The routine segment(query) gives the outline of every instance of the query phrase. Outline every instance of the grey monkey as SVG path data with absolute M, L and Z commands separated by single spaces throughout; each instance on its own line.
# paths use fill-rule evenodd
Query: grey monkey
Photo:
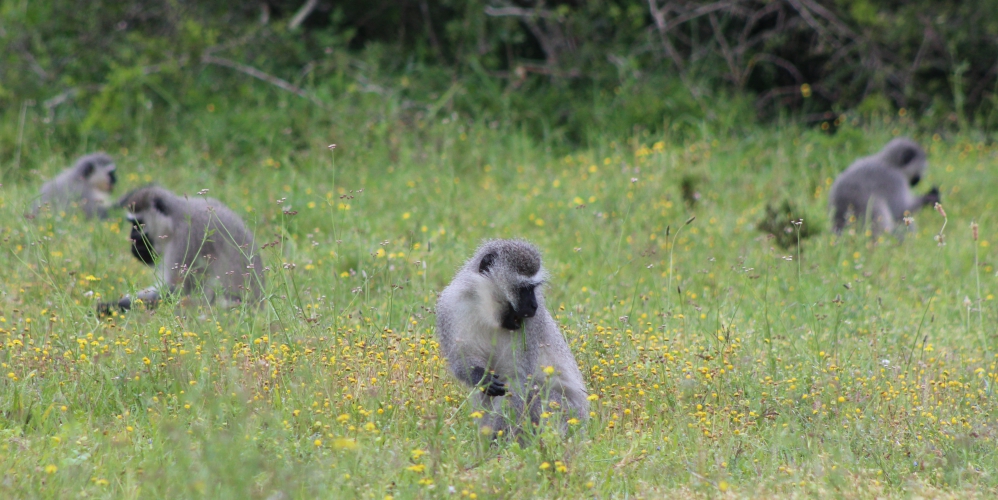
M 42 186 L 38 200 L 34 204 L 31 213 L 36 216 L 42 205 L 49 204 L 56 210 L 66 210 L 76 206 L 83 211 L 87 218 L 97 216 L 103 219 L 107 217 L 107 210 L 110 203 L 110 195 L 116 183 L 116 165 L 110 157 L 103 153 L 93 153 L 78 158 L 73 166 L 65 170 Z
M 934 187 L 925 195 L 915 197 L 910 188 L 918 184 L 927 166 L 925 151 L 917 144 L 908 138 L 898 138 L 891 141 L 878 153 L 857 160 L 838 176 L 830 189 L 829 204 L 833 214 L 833 228 L 839 234 L 851 215 L 863 223 L 868 216 L 872 224 L 871 230 L 874 236 L 883 231 L 891 232 L 907 213 L 913 213 L 925 206 L 931 206 L 940 201 L 939 187 Z
M 246 300 L 259 302 L 264 282 L 262 262 L 253 236 L 238 216 L 216 199 L 204 197 L 191 198 L 181 197 L 159 186 L 151 185 L 134 190 L 121 198 L 116 205 L 128 209 L 127 219 L 132 225 L 130 236 L 132 254 L 142 262 L 156 268 L 159 284 L 141 291 L 136 296 L 152 308 L 161 298 L 160 289 L 188 296 L 201 289 L 208 304 L 215 303 L 223 307 L 234 305 Z M 115 303 L 100 303 L 97 308 L 100 314 L 109 314 L 115 306 L 123 312 L 132 308 L 132 297 L 126 296 Z
M 530 243 L 520 240 L 490 240 L 481 245 L 440 295 L 436 305 L 437 329 L 441 349 L 453 374 L 468 386 L 477 388 L 474 396 L 479 408 L 486 413 L 480 424 L 494 432 L 518 433 L 528 416 L 532 423 L 539 423 L 542 412 L 561 413 L 564 422 L 571 418 L 588 419 L 589 409 L 586 387 L 575 359 L 557 324 L 545 306 L 542 288 L 546 278 L 539 251 Z M 510 406 L 517 421 L 511 424 L 503 413 L 504 402 Z

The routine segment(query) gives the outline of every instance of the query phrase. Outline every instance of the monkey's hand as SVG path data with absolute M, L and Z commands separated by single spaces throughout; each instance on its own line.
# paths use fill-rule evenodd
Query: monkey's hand
M 492 397 L 503 396 L 507 393 L 506 386 L 501 382 L 500 377 L 493 373 L 489 372 L 487 373 L 483 367 L 472 367 L 471 376 L 471 380 L 476 381 L 475 385 L 483 390 L 487 395 Z
M 940 192 L 938 186 L 933 186 L 930 190 L 925 196 L 927 204 L 931 206 L 941 201 L 941 197 Z
M 115 308 L 116 309 L 123 313 L 131 309 L 131 297 L 125 296 L 117 302 L 102 302 L 98 303 L 96 310 L 98 316 L 103 317 L 110 316 Z
M 103 317 L 110 316 L 112 312 L 113 308 L 116 308 L 117 304 L 113 302 L 99 302 L 96 307 L 96 312 L 99 317 Z

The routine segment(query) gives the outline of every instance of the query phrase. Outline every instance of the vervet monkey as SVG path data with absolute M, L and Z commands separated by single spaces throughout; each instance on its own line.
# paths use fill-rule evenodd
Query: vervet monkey
M 110 157 L 103 153 L 95 153 L 80 157 L 75 164 L 41 186 L 39 198 L 32 207 L 32 215 L 36 215 L 42 206 L 48 204 L 56 211 L 67 210 L 76 207 L 82 210 L 87 218 L 95 217 L 106 218 L 111 194 L 116 183 L 116 165 Z
M 574 357 L 558 326 L 546 308 L 542 288 L 546 278 L 539 251 L 530 243 L 520 240 L 493 240 L 485 242 L 463 266 L 449 285 L 442 291 L 436 304 L 437 330 L 442 351 L 453 374 L 468 386 L 476 388 L 475 397 L 480 408 L 486 413 L 480 425 L 494 432 L 518 432 L 528 416 L 532 423 L 540 422 L 542 413 L 560 414 L 564 422 L 572 418 L 587 419 L 589 410 L 586 387 Z M 510 423 L 503 413 L 503 403 L 508 403 L 517 421 Z
M 891 232 L 907 213 L 913 213 L 927 205 L 931 206 L 940 201 L 939 189 L 935 186 L 924 196 L 915 196 L 909 187 L 917 185 L 926 169 L 926 154 L 918 144 L 908 138 L 898 138 L 891 141 L 878 153 L 857 160 L 838 176 L 831 188 L 829 199 L 830 208 L 833 212 L 833 229 L 840 233 L 852 214 L 862 224 L 868 216 L 872 224 L 871 230 L 875 236 L 884 231 Z
M 224 307 L 246 301 L 259 302 L 264 282 L 262 262 L 253 236 L 239 217 L 216 199 L 204 197 L 181 197 L 161 187 L 153 185 L 137 189 L 125 195 L 116 205 L 128 210 L 127 218 L 132 224 L 130 235 L 132 254 L 142 262 L 157 269 L 159 284 L 139 292 L 136 297 L 153 307 L 161 299 L 161 290 L 186 295 L 202 291 L 208 304 L 215 303 Z M 132 297 L 126 296 L 116 303 L 103 303 L 98 306 L 99 313 L 108 314 L 116 305 L 122 312 L 132 308 Z

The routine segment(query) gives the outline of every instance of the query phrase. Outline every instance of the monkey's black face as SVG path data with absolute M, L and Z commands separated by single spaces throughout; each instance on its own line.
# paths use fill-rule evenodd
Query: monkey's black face
M 920 181 L 921 179 L 920 175 L 916 174 L 910 181 L 910 186 L 913 187 L 917 185 Z
M 517 306 L 508 303 L 502 318 L 502 328 L 510 330 L 519 330 L 522 326 L 524 319 L 534 317 L 537 311 L 538 307 L 535 290 L 537 285 L 529 285 L 518 288 L 517 293 Z
M 523 318 L 530 318 L 534 316 L 538 308 L 535 291 L 536 285 L 528 285 L 518 289 L 518 302 L 516 310 L 517 314 Z
M 108 172 L 109 186 L 112 191 L 115 186 L 117 182 L 116 175 L 116 171 L 113 169 Z
M 156 253 L 152 245 L 152 243 L 142 229 L 143 222 L 138 219 L 132 219 L 132 226 L 130 234 L 131 246 L 131 252 L 138 260 L 147 265 L 152 266 L 155 264 L 155 259 Z

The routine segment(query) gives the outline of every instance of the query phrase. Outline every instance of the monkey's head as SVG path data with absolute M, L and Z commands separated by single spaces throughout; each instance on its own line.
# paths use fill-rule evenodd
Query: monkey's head
M 96 153 L 79 157 L 73 167 L 73 171 L 89 185 L 94 189 L 106 193 L 111 193 L 117 181 L 116 176 L 116 166 L 113 160 L 105 153 Z
M 117 206 L 127 210 L 126 218 L 132 225 L 130 236 L 132 254 L 139 260 L 148 265 L 154 265 L 156 257 L 159 253 L 156 248 L 164 245 L 174 230 L 174 211 L 176 195 L 159 186 L 151 185 L 136 189 L 125 195 L 117 202 Z
M 493 240 L 483 243 L 469 263 L 471 270 L 484 279 L 484 283 L 491 289 L 491 297 L 496 301 L 500 323 L 503 328 L 510 330 L 520 330 L 525 319 L 534 317 L 539 308 L 543 307 L 543 298 L 539 289 L 544 283 L 546 275 L 541 263 L 541 256 L 537 248 L 524 240 Z
M 910 186 L 914 186 L 918 184 L 924 174 L 927 164 L 926 152 L 915 142 L 907 138 L 898 138 L 889 142 L 879 154 L 884 162 L 891 166 L 899 169 L 908 181 Z

